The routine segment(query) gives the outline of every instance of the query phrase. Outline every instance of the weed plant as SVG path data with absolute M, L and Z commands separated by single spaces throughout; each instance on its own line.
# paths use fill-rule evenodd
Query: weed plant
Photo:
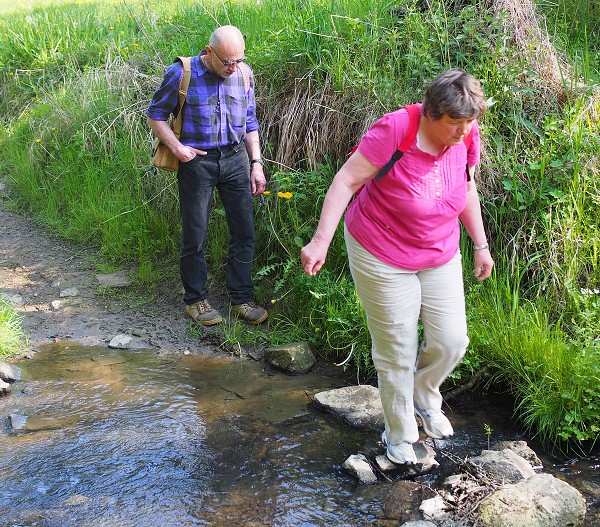
M 148 170 L 151 136 L 143 113 L 166 67 L 176 55 L 197 54 L 217 24 L 237 24 L 246 35 L 248 59 L 256 75 L 258 109 L 269 178 L 269 190 L 256 204 L 256 283 L 258 300 L 270 306 L 269 343 L 276 344 L 304 339 L 334 363 L 357 369 L 361 383 L 373 376 L 369 337 L 363 313 L 350 278 L 341 227 L 332 242 L 325 269 L 316 277 L 307 277 L 300 268 L 299 251 L 313 234 L 326 190 L 348 152 L 372 122 L 386 112 L 420 99 L 426 82 L 448 66 L 462 67 L 482 80 L 490 107 L 481 121 L 483 149 L 478 179 L 485 219 L 496 264 L 494 276 L 481 285 L 471 278 L 472 248 L 463 240 L 471 345 L 468 354 L 447 384 L 463 383 L 485 363 L 494 364 L 495 379 L 514 393 L 521 422 L 551 446 L 587 448 L 598 434 L 598 339 L 600 335 L 598 172 L 600 98 L 598 91 L 600 45 L 595 8 L 587 2 L 544 4 L 540 27 L 548 27 L 553 43 L 570 64 L 556 73 L 553 83 L 540 68 L 545 56 L 519 25 L 493 7 L 500 3 L 393 2 L 386 0 L 285 1 L 267 0 L 259 3 L 98 1 L 65 4 L 49 1 L 15 3 L 2 9 L 0 23 L 0 172 L 16 192 L 19 207 L 47 223 L 64 236 L 95 246 L 117 265 L 138 265 L 141 282 L 176 277 L 179 230 L 175 176 Z M 222 279 L 227 241 L 224 211 L 216 196 L 207 254 L 214 277 Z M 230 324 L 225 334 L 232 343 L 262 342 L 265 335 Z M 572 19 L 572 8 L 583 16 Z

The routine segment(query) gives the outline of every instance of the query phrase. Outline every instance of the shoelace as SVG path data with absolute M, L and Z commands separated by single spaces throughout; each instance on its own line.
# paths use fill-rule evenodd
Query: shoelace
M 198 311 L 203 314 L 204 313 L 206 313 L 212 310 L 212 309 L 209 303 L 208 304 L 208 300 L 204 300 L 199 302 L 199 307 Z

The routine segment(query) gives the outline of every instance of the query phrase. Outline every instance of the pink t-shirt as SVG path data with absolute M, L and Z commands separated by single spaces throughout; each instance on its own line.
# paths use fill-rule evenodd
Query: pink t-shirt
M 357 197 L 351 203 L 346 213 L 345 222 L 349 232 L 364 248 L 381 260 L 395 267 L 413 271 L 437 267 L 450 261 L 458 251 L 460 232 L 458 217 L 465 207 L 467 194 L 466 165 L 473 166 L 480 162 L 480 140 L 477 122 L 474 122 L 471 147 L 468 152 L 464 143 L 449 147 L 438 157 L 420 150 L 415 142 L 389 172 L 378 181 L 373 179 L 368 182 Z M 406 110 L 401 109 L 385 115 L 372 126 L 362 138 L 358 147 L 361 154 L 378 167 L 384 167 L 401 142 L 408 128 L 409 118 Z

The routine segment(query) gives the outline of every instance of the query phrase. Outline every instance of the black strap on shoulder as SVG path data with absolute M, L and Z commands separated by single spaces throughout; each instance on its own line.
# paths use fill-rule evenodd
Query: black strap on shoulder
M 388 173 L 396 162 L 403 156 L 403 152 L 399 150 L 396 150 L 390 159 L 378 172 L 375 177 L 376 180 L 380 180 L 384 175 Z

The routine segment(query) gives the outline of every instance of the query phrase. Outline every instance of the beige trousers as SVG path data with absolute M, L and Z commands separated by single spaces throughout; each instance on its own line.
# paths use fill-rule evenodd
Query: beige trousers
M 465 353 L 468 343 L 461 258 L 460 252 L 448 263 L 439 267 L 415 272 L 396 268 L 383 262 L 364 249 L 345 229 L 345 236 L 351 271 L 357 292 L 365 312 L 372 341 L 372 359 L 378 373 L 378 385 L 384 413 L 387 438 L 393 445 L 402 441 L 415 442 L 420 438 L 414 412 L 413 400 L 424 408 L 442 409 L 440 386 L 458 364 Z M 423 328 L 422 343 L 419 348 L 419 318 Z

